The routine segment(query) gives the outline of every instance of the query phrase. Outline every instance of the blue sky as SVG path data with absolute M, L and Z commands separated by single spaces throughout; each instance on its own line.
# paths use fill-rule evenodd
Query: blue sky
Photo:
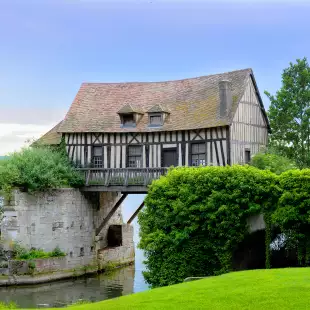
M 36 137 L 45 132 L 63 118 L 82 82 L 155 81 L 186 78 L 251 67 L 254 71 L 260 91 L 268 90 L 273 93 L 281 86 L 281 71 L 297 58 L 310 57 L 310 42 L 309 38 L 310 22 L 310 3 L 294 1 L 243 1 L 147 0 L 108 1 L 100 0 L 27 0 L 0 0 L 0 156 L 21 147 L 27 138 Z M 130 197 L 124 212 L 127 219 L 143 197 Z M 267 97 L 263 96 L 266 107 L 268 107 Z
M 85 81 L 113 82 L 122 81 L 154 81 L 185 78 L 249 67 L 253 68 L 261 93 L 266 89 L 274 93 L 280 85 L 280 74 L 289 62 L 301 57 L 309 56 L 310 44 L 308 37 L 310 26 L 310 3 L 274 1 L 221 1 L 131 0 L 123 1 L 83 0 L 61 0 L 29 1 L 2 0 L 0 12 L 0 101 L 0 131 L 10 135 L 10 127 L 2 124 L 15 124 L 20 126 L 16 128 L 21 143 L 33 126 L 33 132 L 37 132 L 62 119 L 73 99 L 81 83 Z M 5 141 L 0 140 L 0 155 L 16 145 L 8 147 L 4 145 L 9 142 L 8 136 Z

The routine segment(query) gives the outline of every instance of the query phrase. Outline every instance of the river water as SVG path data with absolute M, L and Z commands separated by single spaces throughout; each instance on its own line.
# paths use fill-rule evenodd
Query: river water
M 7 302 L 14 301 L 20 308 L 34 308 L 47 306 L 52 307 L 60 307 L 82 300 L 86 300 L 94 302 L 117 297 L 142 291 L 147 290 L 148 286 L 145 282 L 142 273 L 143 268 L 142 259 L 142 253 L 136 249 L 136 261 L 135 265 L 125 267 L 112 272 L 111 274 L 106 274 L 92 275 L 75 279 L 60 281 L 32 286 L 24 286 L 0 288 L 0 300 Z

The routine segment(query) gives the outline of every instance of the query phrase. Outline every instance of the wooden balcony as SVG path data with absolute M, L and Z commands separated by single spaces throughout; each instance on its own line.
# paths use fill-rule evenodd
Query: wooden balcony
M 148 185 L 150 185 L 152 181 L 159 178 L 167 173 L 168 168 L 81 168 L 77 169 L 84 174 L 85 178 L 85 187 L 82 189 L 85 191 L 114 191 L 126 193 L 146 193 Z

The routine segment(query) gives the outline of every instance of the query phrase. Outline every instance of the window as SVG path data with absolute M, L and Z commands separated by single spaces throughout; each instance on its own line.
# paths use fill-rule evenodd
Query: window
M 203 167 L 206 163 L 206 147 L 205 143 L 195 143 L 191 145 L 191 153 L 192 151 L 191 158 L 191 165 L 194 166 L 198 166 L 203 165 Z
M 155 113 L 157 114 L 153 114 L 149 115 L 149 125 L 160 126 L 161 126 L 163 122 L 162 121 L 162 114 L 160 113 Z
M 245 150 L 245 163 L 248 164 L 251 160 L 251 154 L 250 150 Z
M 128 146 L 128 167 L 136 167 L 138 168 L 142 167 L 142 146 Z
M 103 166 L 103 150 L 102 146 L 94 146 L 93 149 L 93 164 L 94 168 L 102 168 Z
M 134 126 L 135 124 L 134 115 L 132 114 L 123 114 L 122 117 L 122 121 L 124 126 Z

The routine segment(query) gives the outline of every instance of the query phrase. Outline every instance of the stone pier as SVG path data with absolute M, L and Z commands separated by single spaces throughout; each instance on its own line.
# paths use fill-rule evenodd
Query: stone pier
M 134 262 L 133 230 L 131 226 L 123 223 L 121 207 L 114 213 L 97 236 L 96 230 L 120 197 L 120 193 L 113 192 L 95 193 L 82 193 L 78 189 L 66 188 L 31 194 L 18 191 L 14 191 L 10 203 L 4 203 L 3 219 L 1 223 L 1 242 L 7 250 L 15 241 L 27 249 L 34 248 L 51 251 L 58 247 L 67 255 L 59 261 L 59 265 L 54 262 L 54 271 L 66 271 L 86 268 L 99 269 L 105 269 L 106 265 L 113 266 L 127 264 Z M 51 272 L 51 265 L 40 262 L 37 273 Z M 46 264 L 47 270 L 43 269 Z

